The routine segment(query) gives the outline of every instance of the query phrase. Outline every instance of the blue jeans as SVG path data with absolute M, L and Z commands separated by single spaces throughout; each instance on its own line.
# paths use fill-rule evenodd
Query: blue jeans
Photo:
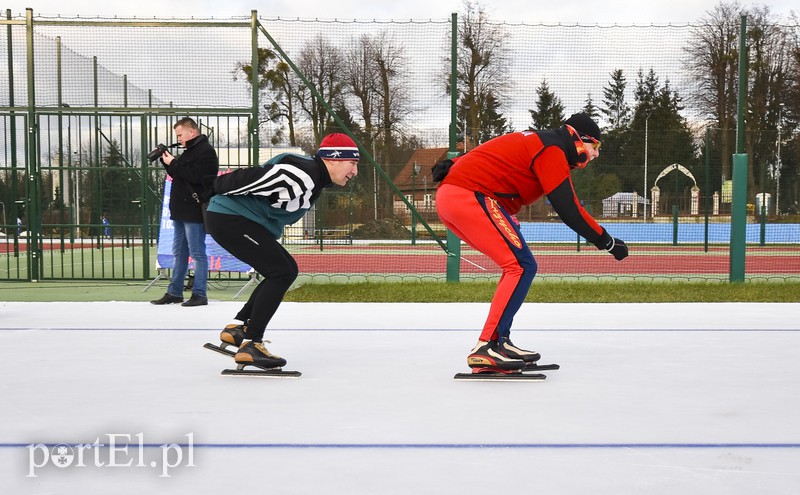
M 192 289 L 192 293 L 198 296 L 207 297 L 208 260 L 207 260 L 205 240 L 206 234 L 203 223 L 186 222 L 173 220 L 173 241 L 172 250 L 174 257 L 174 266 L 171 281 L 167 291 L 171 296 L 182 297 L 185 278 L 188 270 L 188 258 L 190 255 L 194 262 L 195 275 Z

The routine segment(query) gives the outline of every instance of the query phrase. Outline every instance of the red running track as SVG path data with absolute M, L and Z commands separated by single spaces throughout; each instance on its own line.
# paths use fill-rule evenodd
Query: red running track
M 674 254 L 664 250 L 642 250 L 637 252 L 634 247 L 630 256 L 619 263 L 606 253 L 590 252 L 555 254 L 534 254 L 541 274 L 666 274 L 729 274 L 730 263 L 727 251 L 714 253 L 693 253 L 684 248 Z M 417 252 L 406 254 L 348 254 L 323 251 L 318 254 L 295 254 L 301 273 L 444 273 L 446 269 L 446 256 L 441 253 L 424 254 Z M 794 247 L 794 254 L 784 248 L 781 252 L 755 253 L 745 256 L 745 270 L 747 274 L 800 274 L 800 249 Z M 481 254 L 466 254 L 464 258 L 488 270 L 483 270 L 462 260 L 461 273 L 499 273 L 499 268 L 487 257 Z

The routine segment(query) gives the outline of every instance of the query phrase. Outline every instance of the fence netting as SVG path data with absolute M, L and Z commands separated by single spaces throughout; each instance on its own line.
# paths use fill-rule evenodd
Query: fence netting
M 712 118 L 706 101 L 707 83 L 697 73 L 697 53 L 690 49 L 707 26 L 699 24 L 652 26 L 586 26 L 490 22 L 480 26 L 489 39 L 475 65 L 465 58 L 462 18 L 458 20 L 458 92 L 455 128 L 451 136 L 451 19 L 408 21 L 301 20 L 259 16 L 254 30 L 249 17 L 207 20 L 34 19 L 31 46 L 21 16 L 3 26 L 0 59 L 0 131 L 2 138 L 0 161 L 0 279 L 25 279 L 32 263 L 39 263 L 43 278 L 149 278 L 155 265 L 154 247 L 162 219 L 163 169 L 143 158 L 157 143 L 173 143 L 172 124 L 183 115 L 195 118 L 217 149 L 222 169 L 251 166 L 282 152 L 312 154 L 323 135 L 348 129 L 365 151 L 357 179 L 345 188 L 330 188 L 302 222 L 287 228 L 281 241 L 298 260 L 302 282 L 385 280 L 444 280 L 448 255 L 441 245 L 446 233 L 437 215 L 431 165 L 447 156 L 453 138 L 460 154 L 501 133 L 552 127 L 576 111 L 595 113 L 605 134 L 600 158 L 573 174 L 574 186 L 586 209 L 613 235 L 629 243 L 632 255 L 621 264 L 587 244 L 563 224 L 545 199 L 518 213 L 522 231 L 540 265 L 538 276 L 546 279 L 727 280 L 730 268 L 732 157 L 736 143 L 735 122 Z M 745 142 L 748 159 L 747 279 L 796 280 L 800 273 L 800 218 L 797 214 L 799 158 L 796 130 L 788 120 L 790 101 L 775 97 L 761 115 L 752 101 Z M 494 279 L 501 273 L 488 258 L 463 245 L 460 279 Z M 32 259 L 28 248 L 32 229 L 40 234 L 42 255 Z M 798 26 L 780 26 L 795 38 Z M 35 77 L 27 77 L 32 52 Z M 260 69 L 254 78 L 254 57 Z

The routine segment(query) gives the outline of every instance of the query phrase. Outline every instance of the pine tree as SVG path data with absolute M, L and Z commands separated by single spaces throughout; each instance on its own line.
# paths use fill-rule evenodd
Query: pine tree
M 594 120 L 597 121 L 600 116 L 600 109 L 594 105 L 592 98 L 591 93 L 588 93 L 586 101 L 582 111 L 588 115 Z
M 625 91 L 627 83 L 622 70 L 618 69 L 611 73 L 611 80 L 608 86 L 604 87 L 603 92 L 604 97 L 603 102 L 605 107 L 600 109 L 607 119 L 611 129 L 618 129 L 627 127 L 630 122 L 631 116 L 631 110 L 625 101 Z
M 501 103 L 495 97 L 493 92 L 489 91 L 484 102 L 481 106 L 481 117 L 482 127 L 479 134 L 476 145 L 498 136 L 509 132 L 509 128 L 507 120 L 499 110 Z
M 559 128 L 565 119 L 564 112 L 565 109 L 559 97 L 552 93 L 546 80 L 544 79 L 536 91 L 538 97 L 536 105 L 536 110 L 529 110 L 532 120 L 531 129 L 539 130 Z

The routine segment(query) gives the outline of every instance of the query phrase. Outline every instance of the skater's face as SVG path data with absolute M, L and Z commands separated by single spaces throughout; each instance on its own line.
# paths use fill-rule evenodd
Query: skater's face
M 328 170 L 330 176 L 333 183 L 340 186 L 345 186 L 348 182 L 350 180 L 357 176 L 358 172 L 357 168 L 358 162 L 357 160 L 323 160 Z

